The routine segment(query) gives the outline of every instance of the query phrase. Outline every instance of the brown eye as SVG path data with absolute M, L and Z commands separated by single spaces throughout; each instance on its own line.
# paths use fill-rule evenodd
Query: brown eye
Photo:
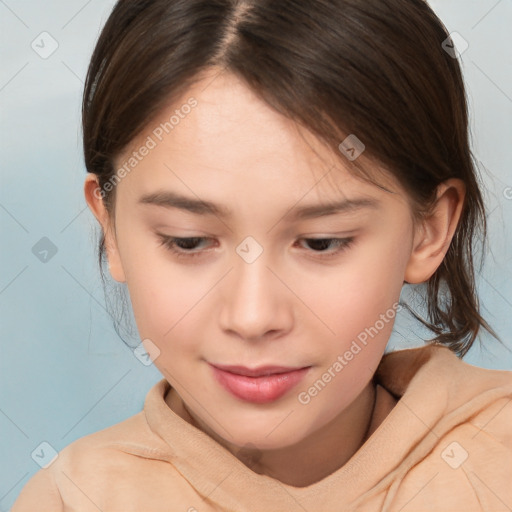
M 346 238 L 304 238 L 300 240 L 305 241 L 310 248 L 321 257 L 332 257 L 349 248 L 354 241 L 354 237 L 350 237 Z M 335 249 L 330 251 L 326 249 L 333 246 Z
M 191 237 L 183 238 L 173 237 L 161 234 L 159 234 L 160 244 L 173 253 L 178 257 L 190 258 L 200 256 L 202 252 L 196 250 L 198 245 L 203 241 L 209 240 L 205 237 Z

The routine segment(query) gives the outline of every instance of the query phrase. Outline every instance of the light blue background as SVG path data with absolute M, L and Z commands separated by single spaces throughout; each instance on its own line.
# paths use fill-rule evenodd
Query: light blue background
M 0 425 L 1 433 L 0 510 L 8 510 L 27 480 L 39 469 L 30 454 L 44 440 L 59 451 L 75 439 L 118 422 L 140 411 L 147 391 L 161 376 L 153 366 L 144 367 L 118 338 L 105 311 L 103 294 L 96 263 L 96 224 L 85 203 L 82 190 L 85 173 L 81 151 L 80 126 L 80 101 L 87 65 L 97 37 L 114 1 L 55 1 L 47 2 L 0 0 L 1 57 L 0 100 L 2 106 L 1 137 L 2 160 L 0 202 L 0 224 L 2 245 L 0 268 L 1 347 L 0 370 Z M 512 3 L 505 0 L 437 0 L 430 3 L 450 30 L 459 32 L 470 46 L 461 56 L 471 105 L 474 151 L 482 165 L 489 211 L 491 253 L 478 280 L 484 314 L 511 348 L 512 284 L 512 256 L 510 226 L 512 219 L 512 145 L 512 72 L 511 41 Z M 484 353 L 476 345 L 464 359 L 469 363 L 488 368 L 512 370 L 512 354 L 488 337 L 483 335 Z M 389 351 L 421 344 L 416 327 L 413 332 L 405 318 L 399 318 Z M 60 44 L 48 59 L 41 59 L 31 47 L 32 41 L 45 30 Z M 58 248 L 58 253 L 45 264 L 32 254 L 32 246 L 46 235 Z

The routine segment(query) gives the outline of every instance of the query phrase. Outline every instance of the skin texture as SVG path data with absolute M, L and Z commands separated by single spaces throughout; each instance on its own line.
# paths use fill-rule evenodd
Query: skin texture
M 211 75 L 198 82 L 177 105 L 193 97 L 199 104 L 159 141 L 145 156 L 116 187 L 115 216 L 109 216 L 98 193 L 95 175 L 87 175 L 84 191 L 87 203 L 105 231 L 110 273 L 115 280 L 127 283 L 141 339 L 150 339 L 161 351 L 154 363 L 180 396 L 166 399 L 170 407 L 242 459 L 240 447 L 258 460 L 250 469 L 301 487 L 315 482 L 342 466 L 362 445 L 370 422 L 375 390 L 370 380 L 383 354 L 392 329 L 390 320 L 307 405 L 297 398 L 326 372 L 359 334 L 376 323 L 398 301 L 403 282 L 418 283 L 427 280 L 439 266 L 450 244 L 462 207 L 465 186 L 458 180 L 449 180 L 440 186 L 435 210 L 423 222 L 414 223 L 409 198 L 394 179 L 379 173 L 389 192 L 351 176 L 342 159 L 307 133 L 269 108 L 240 81 L 230 74 Z M 311 367 L 304 380 L 280 399 L 266 404 L 249 403 L 234 397 L 216 382 L 208 363 L 239 365 L 253 368 L 264 365 Z M 230 219 L 137 202 L 142 195 L 170 190 L 190 197 L 221 204 L 233 211 Z M 349 198 L 372 198 L 379 206 L 305 220 L 289 219 L 295 208 Z M 178 237 L 208 237 L 191 250 L 200 256 L 179 258 L 162 244 L 157 233 Z M 176 103 L 163 110 L 115 161 L 118 169 L 177 108 Z M 249 264 L 235 250 L 250 235 L 264 251 Z M 303 238 L 342 238 L 353 237 L 353 243 L 335 254 L 338 246 L 333 242 L 323 251 Z

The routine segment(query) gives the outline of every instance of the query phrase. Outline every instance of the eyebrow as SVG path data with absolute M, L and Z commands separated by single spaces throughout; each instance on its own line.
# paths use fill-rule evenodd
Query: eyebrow
M 216 216 L 220 218 L 230 218 L 234 215 L 229 209 L 224 206 L 208 201 L 187 197 L 170 191 L 151 193 L 143 196 L 139 199 L 138 203 L 168 208 L 174 208 L 182 210 L 198 215 L 206 216 L 207 215 Z M 376 209 L 381 205 L 378 200 L 371 198 L 355 198 L 320 204 L 306 205 L 293 208 L 283 217 L 292 220 L 302 220 L 321 217 L 335 214 L 348 213 L 363 209 Z

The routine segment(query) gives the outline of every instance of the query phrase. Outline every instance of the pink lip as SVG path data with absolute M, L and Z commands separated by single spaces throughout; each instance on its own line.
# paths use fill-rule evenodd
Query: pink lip
M 305 375 L 310 367 L 296 368 L 273 366 L 267 366 L 251 369 L 240 366 L 234 366 L 214 365 L 210 364 L 216 379 L 224 388 L 236 397 L 248 402 L 257 403 L 268 403 L 276 400 L 285 394 L 295 386 Z

